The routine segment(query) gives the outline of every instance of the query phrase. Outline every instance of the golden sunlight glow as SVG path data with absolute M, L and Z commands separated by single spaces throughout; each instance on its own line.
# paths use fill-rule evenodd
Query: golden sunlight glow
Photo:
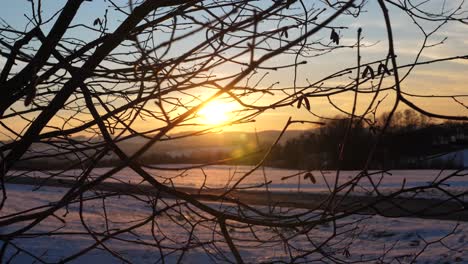
M 232 105 L 218 101 L 212 101 L 203 107 L 198 113 L 201 123 L 209 125 L 218 125 L 229 121 L 231 113 L 233 109 Z

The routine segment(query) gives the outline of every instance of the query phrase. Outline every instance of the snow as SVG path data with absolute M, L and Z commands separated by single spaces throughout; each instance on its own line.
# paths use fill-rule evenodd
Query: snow
M 402 218 L 395 219 L 376 216 L 371 217 L 351 216 L 338 221 L 339 231 L 344 233 L 333 240 L 322 250 L 332 253 L 341 260 L 358 261 L 373 260 L 385 253 L 381 261 L 396 263 L 409 263 L 426 245 L 425 241 L 431 243 L 418 259 L 418 263 L 468 262 L 468 223 Z M 51 216 L 28 232 L 28 236 L 16 238 L 11 242 L 48 262 L 57 262 L 90 246 L 94 241 L 88 234 L 78 234 L 85 231 L 79 217 L 79 203 L 74 203 L 67 210 L 61 209 L 55 214 L 65 222 Z M 275 261 L 289 261 L 288 254 L 277 234 L 294 237 L 294 230 L 283 229 L 279 230 L 265 227 L 254 227 L 257 236 L 265 240 L 264 244 L 254 241 L 251 233 L 246 226 L 230 221 L 229 231 L 236 243 L 244 261 L 252 263 Z M 161 263 L 161 253 L 157 248 L 152 234 L 151 221 L 131 232 L 120 235 L 103 243 L 112 250 L 114 254 L 134 263 Z M 190 223 L 183 218 L 193 220 L 197 216 L 185 207 L 181 207 L 181 214 L 171 210 L 154 218 L 156 226 L 155 237 L 161 241 L 162 251 L 166 255 L 164 263 L 176 263 L 182 252 L 173 250 L 184 246 L 190 234 Z M 182 263 L 223 263 L 234 260 L 217 226 L 208 221 L 194 227 L 193 233 L 196 238 L 192 244 L 193 248 L 185 252 Z M 108 229 L 112 232 L 132 225 L 149 216 L 153 210 L 144 197 L 122 196 L 109 197 L 105 199 Z M 58 200 L 66 190 L 61 188 L 43 187 L 38 190 L 31 186 L 7 184 L 8 198 L 0 216 L 1 221 L 6 215 L 38 206 L 48 205 Z M 85 202 L 83 218 L 88 227 L 97 232 L 107 231 L 101 199 Z M 123 262 L 100 246 L 73 260 L 72 263 L 118 263 Z M 309 233 L 310 238 L 316 243 L 323 241 L 331 235 L 332 225 L 317 225 Z M 292 254 L 300 254 L 302 249 L 314 248 L 304 235 L 299 235 L 289 241 L 296 249 Z M 24 253 L 20 253 L 13 258 L 13 263 L 32 263 L 34 258 Z M 301 260 L 308 262 L 321 260 L 326 263 L 334 263 L 329 259 L 323 259 L 320 254 L 314 253 Z M 0 228 L 2 234 L 13 231 L 22 224 Z M 173 204 L 174 200 L 159 200 L 158 208 Z M 7 251 L 5 260 L 14 255 L 16 247 L 10 246 Z M 224 210 L 236 210 L 225 205 L 210 205 Z M 50 236 L 34 236 L 40 233 L 51 231 L 56 235 Z M 283 209 L 282 214 L 294 214 L 301 210 L 287 211 Z M 350 243 L 349 256 L 342 248 Z M 141 244 L 130 243 L 124 240 L 130 240 Z M 221 258 L 219 253 L 223 254 L 228 259 Z M 268 210 L 263 207 L 258 207 L 259 210 Z M 447 234 L 451 235 L 437 242 Z
M 308 179 L 304 179 L 304 171 L 272 168 L 266 167 L 265 170 L 259 169 L 241 181 L 238 187 L 259 190 L 267 190 L 277 192 L 328 192 L 333 185 L 337 174 L 336 171 L 311 171 L 315 179 L 315 184 Z M 183 170 L 163 170 L 167 168 L 171 169 L 195 166 L 187 164 L 185 165 L 162 165 L 160 169 L 144 169 L 151 175 L 161 182 L 174 186 L 200 188 L 205 181 L 205 188 L 226 188 L 231 186 L 253 167 L 247 166 L 235 166 L 221 165 L 207 166 L 202 169 L 198 168 Z M 453 170 L 393 170 L 384 172 L 369 171 L 370 177 L 377 184 L 380 192 L 387 193 L 401 189 L 403 182 L 407 188 L 429 185 L 434 180 L 445 178 L 452 174 Z M 464 170 L 453 177 L 448 178 L 443 184 L 444 189 L 458 193 L 464 193 L 468 188 L 468 170 Z M 108 180 L 135 183 L 139 183 L 143 180 L 137 173 L 128 168 L 124 168 Z M 357 195 L 368 195 L 372 185 L 367 177 L 363 177 L 353 191 Z M 343 184 L 358 175 L 360 171 L 340 171 L 338 183 Z M 26 175 L 36 177 L 45 177 L 50 176 L 43 172 L 27 172 L 16 171 L 11 175 Z M 442 194 L 436 190 L 430 190 L 424 193 L 419 194 L 419 198 L 437 198 Z M 65 173 L 61 173 L 59 177 L 72 178 L 78 177 L 82 171 L 78 170 L 72 170 Z M 91 177 L 97 177 L 109 171 L 109 168 L 98 168 L 93 170 Z M 256 187 L 267 182 L 267 186 Z M 53 171 L 49 173 L 58 173 Z

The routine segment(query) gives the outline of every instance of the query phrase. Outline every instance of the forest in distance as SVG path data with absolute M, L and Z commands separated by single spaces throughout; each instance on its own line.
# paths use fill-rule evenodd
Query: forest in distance
M 345 135 L 349 119 L 340 116 L 324 120 L 322 125 L 316 128 L 304 131 L 294 131 L 282 141 L 274 146 L 264 164 L 269 167 L 308 170 L 329 170 L 336 169 L 339 165 L 346 170 L 353 170 L 361 168 L 369 161 L 371 169 L 458 169 L 461 165 L 454 159 L 437 159 L 438 156 L 468 148 L 468 123 L 448 121 L 439 122 L 409 109 L 395 112 L 385 137 L 381 141 L 382 146 L 377 152 L 373 159 L 368 161 L 367 154 L 375 141 L 375 136 L 387 117 L 385 113 L 378 117 L 371 123 L 363 120 L 355 123 L 351 131 L 353 140 L 343 154 L 344 159 L 339 161 L 339 151 L 341 142 Z M 234 132 L 223 134 L 213 133 L 204 135 L 201 143 L 189 142 L 174 143 L 164 146 L 163 151 L 156 148 L 149 151 L 138 160 L 143 164 L 170 164 L 255 165 L 264 157 L 275 136 L 281 131 L 269 131 L 272 133 L 248 133 Z M 29 170 L 62 169 L 70 165 L 68 158 L 53 157 L 43 160 L 26 160 L 18 163 L 16 168 Z M 115 157 L 110 157 L 99 162 L 99 167 L 112 167 L 120 161 Z M 136 142 L 121 142 L 122 148 L 132 145 Z M 177 152 L 171 152 L 170 149 L 183 149 Z M 221 136 L 223 140 L 212 140 Z M 234 136 L 240 134 L 239 138 Z

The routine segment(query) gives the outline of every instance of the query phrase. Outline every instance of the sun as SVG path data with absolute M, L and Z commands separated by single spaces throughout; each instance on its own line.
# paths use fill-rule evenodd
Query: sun
M 202 109 L 197 112 L 200 118 L 200 122 L 204 124 L 211 125 L 217 125 L 222 124 L 229 121 L 232 111 L 233 110 L 231 104 L 225 103 L 218 101 L 213 101 L 205 105 Z

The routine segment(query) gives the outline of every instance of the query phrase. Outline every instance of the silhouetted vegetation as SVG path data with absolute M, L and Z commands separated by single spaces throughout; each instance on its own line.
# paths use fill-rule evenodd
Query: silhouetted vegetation
M 350 120 L 346 118 L 336 118 L 327 122 L 325 126 L 303 135 L 299 138 L 288 141 L 284 146 L 279 146 L 276 155 L 270 164 L 289 168 L 312 169 L 356 169 L 361 168 L 369 163 L 369 168 L 379 169 L 394 168 L 408 169 L 413 168 L 452 168 L 458 165 L 449 161 L 445 162 L 430 159 L 431 156 L 450 152 L 468 147 L 468 139 L 466 133 L 468 129 L 468 123 L 447 122 L 438 124 L 430 121 L 428 117 L 411 110 L 396 112 L 389 124 L 388 131 L 379 143 L 380 147 L 376 150 L 376 154 L 372 159 L 368 159 L 369 153 L 376 142 L 376 132 L 382 128 L 387 117 L 387 113 L 380 116 L 373 125 L 360 120 L 355 120 L 348 135 L 350 139 L 340 153 L 342 143 L 345 137 L 346 128 L 349 124 Z M 339 158 L 342 154 L 341 162 Z

